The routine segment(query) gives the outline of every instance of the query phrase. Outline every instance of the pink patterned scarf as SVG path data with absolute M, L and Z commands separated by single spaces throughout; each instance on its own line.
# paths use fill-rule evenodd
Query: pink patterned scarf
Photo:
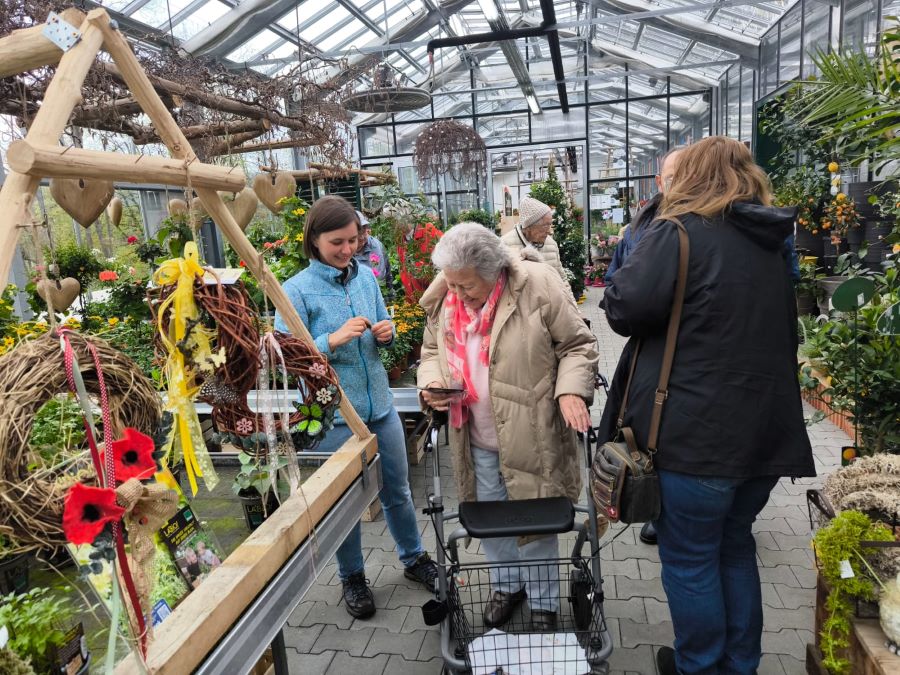
M 475 333 L 481 336 L 479 355 L 482 364 L 487 366 L 489 361 L 490 336 L 496 313 L 499 300 L 507 282 L 507 271 L 503 270 L 485 303 L 480 313 L 470 309 L 451 291 L 447 292 L 445 300 L 445 315 L 444 338 L 448 364 L 454 387 L 462 385 L 466 395 L 452 399 L 450 405 L 450 421 L 454 428 L 460 428 L 468 421 L 468 408 L 470 404 L 478 401 L 471 379 L 466 358 L 466 344 L 469 334 Z

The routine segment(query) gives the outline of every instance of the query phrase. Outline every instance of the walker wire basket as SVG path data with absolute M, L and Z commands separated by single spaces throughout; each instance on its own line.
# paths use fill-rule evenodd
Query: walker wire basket
M 449 619 L 457 658 L 464 660 L 472 675 L 581 675 L 607 673 L 606 661 L 599 657 L 604 646 L 603 636 L 607 635 L 602 606 L 602 593 L 593 593 L 595 586 L 589 558 L 574 557 L 503 564 L 454 564 L 447 568 Z M 558 591 L 551 592 L 553 604 L 558 605 L 556 630 L 535 630 L 532 625 L 528 598 L 518 605 L 506 623 L 495 627 L 487 626 L 484 620 L 484 608 L 496 588 L 491 577 L 501 571 L 508 572 L 513 569 L 518 570 L 520 580 L 558 582 Z

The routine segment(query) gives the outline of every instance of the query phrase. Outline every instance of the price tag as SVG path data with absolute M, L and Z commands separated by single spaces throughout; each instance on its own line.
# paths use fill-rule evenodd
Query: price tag
M 2 626 L 0 629 L 0 649 L 5 648 L 8 642 L 9 636 L 8 630 L 6 626 Z
M 841 578 L 844 579 L 853 578 L 855 575 L 849 560 L 842 560 L 840 563 L 840 568 Z

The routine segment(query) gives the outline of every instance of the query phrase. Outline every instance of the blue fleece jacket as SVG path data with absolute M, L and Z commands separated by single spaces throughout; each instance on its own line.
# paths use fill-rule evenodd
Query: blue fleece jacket
M 380 360 L 376 340 L 370 331 L 332 351 L 328 343 L 329 334 L 335 332 L 350 318 L 363 315 L 373 324 L 389 318 L 382 295 L 375 277 L 369 268 L 360 269 L 355 261 L 344 272 L 314 259 L 309 266 L 285 282 L 284 288 L 302 320 L 311 333 L 320 352 L 326 356 L 339 377 L 340 385 L 361 418 L 367 423 L 376 421 L 386 416 L 392 410 L 393 402 L 386 372 Z M 275 330 L 290 332 L 280 315 L 276 313 Z M 342 417 L 336 414 L 335 424 L 346 424 Z

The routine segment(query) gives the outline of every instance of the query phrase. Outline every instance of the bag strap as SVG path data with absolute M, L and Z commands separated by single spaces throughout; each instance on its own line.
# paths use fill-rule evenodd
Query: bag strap
M 664 404 L 668 396 L 668 384 L 673 362 L 685 294 L 688 273 L 690 245 L 688 235 L 682 223 L 678 219 L 673 219 L 678 228 L 679 242 L 679 257 L 678 272 L 672 310 L 669 321 L 666 341 L 658 385 L 655 393 L 647 445 L 649 451 L 652 455 L 656 452 L 660 424 Z
M 667 388 L 672 365 L 687 281 L 690 248 L 688 235 L 682 223 L 675 218 L 679 237 L 679 260 L 673 304 L 667 331 L 667 336 L 658 385 L 655 393 L 648 439 L 648 451 L 655 454 L 663 406 L 668 394 Z M 620 432 L 623 428 L 629 393 L 634 375 L 642 340 L 637 340 L 631 362 L 617 421 L 617 428 Z

